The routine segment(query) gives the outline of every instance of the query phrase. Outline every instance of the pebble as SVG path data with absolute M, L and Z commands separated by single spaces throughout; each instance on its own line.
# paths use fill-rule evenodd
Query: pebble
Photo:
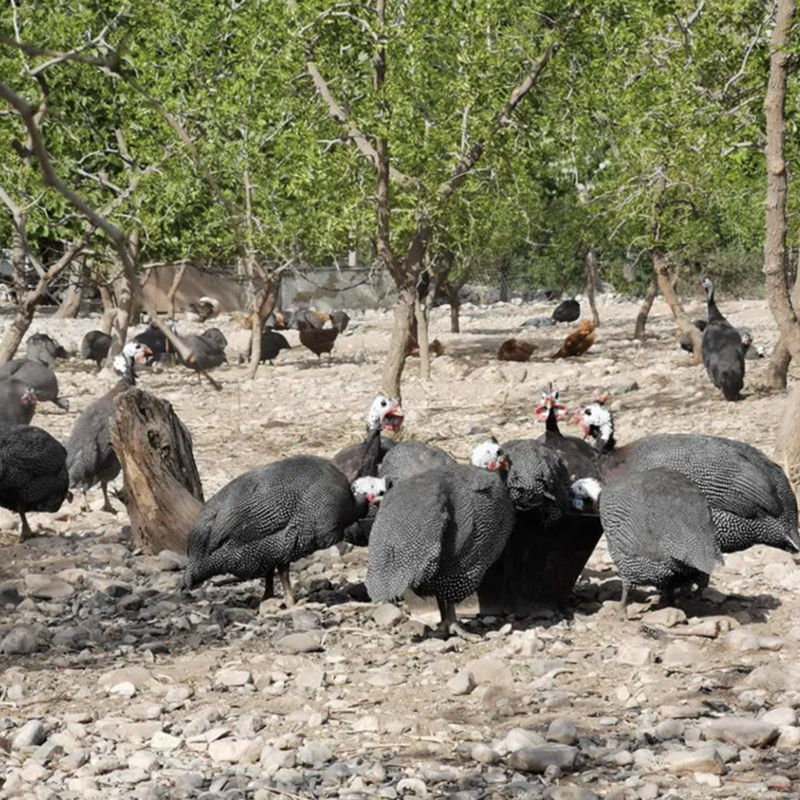
M 617 655 L 617 659 L 619 663 L 629 666 L 641 667 L 652 662 L 654 658 L 653 650 L 650 646 L 630 645 L 624 645 L 620 647 Z
M 449 693 L 455 696 L 466 695 L 473 691 L 476 685 L 475 681 L 472 674 L 469 670 L 461 670 L 448 680 L 446 685 Z
M 333 756 L 331 749 L 325 743 L 317 741 L 309 741 L 299 748 L 296 755 L 297 761 L 302 765 L 315 768 L 319 768 L 328 761 L 332 760 Z
M 545 800 L 601 800 L 601 796 L 592 791 L 581 787 L 573 786 L 565 786 L 563 785 L 551 788 L 544 795 Z
M 316 689 L 321 688 L 325 682 L 325 672 L 317 666 L 309 666 L 298 671 L 295 676 L 295 684 L 301 688 Z
M 489 746 L 483 743 L 477 743 L 470 749 L 470 755 L 472 759 L 481 763 L 490 764 L 496 764 L 500 759 L 500 754 Z
M 74 587 L 66 581 L 54 576 L 40 573 L 29 573 L 25 575 L 25 586 L 27 594 L 33 597 L 51 600 L 66 599 L 72 597 L 75 592 Z
M 794 726 L 797 722 L 797 713 L 794 708 L 787 706 L 778 706 L 763 714 L 761 721 L 781 727 Z
M 547 741 L 570 745 L 574 744 L 577 740 L 577 728 L 574 722 L 566 718 L 558 717 L 553 720 L 548 729 L 546 736 Z
M 687 615 L 680 609 L 672 607 L 666 607 L 648 612 L 643 615 L 641 620 L 643 624 L 657 625 L 669 628 L 674 627 L 687 621 Z
M 260 759 L 263 747 L 263 742 L 260 738 L 252 739 L 235 739 L 223 738 L 210 743 L 208 749 L 211 759 L 216 762 L 240 764 L 253 764 Z
M 513 684 L 513 675 L 510 670 L 505 661 L 492 656 L 487 656 L 469 661 L 466 665 L 466 669 L 472 676 L 476 685 L 487 684 L 506 686 Z
M 410 777 L 412 778 L 404 778 L 399 781 L 396 786 L 397 792 L 402 795 L 410 794 L 425 797 L 428 793 L 427 785 L 424 781 L 418 778 Z
M 700 772 L 721 775 L 725 774 L 726 770 L 725 763 L 716 749 L 712 747 L 698 750 L 671 751 L 666 754 L 665 763 L 667 770 L 675 774 L 683 774 Z
M 122 696 L 122 697 L 131 698 L 136 694 L 137 690 L 135 685 L 129 681 L 123 681 L 113 686 L 109 689 L 109 693 Z
M 702 662 L 704 658 L 704 652 L 701 647 L 689 641 L 675 641 L 667 645 L 662 656 L 662 662 L 666 667 L 675 666 L 688 666 L 697 664 Z
M 160 730 L 158 730 L 151 737 L 150 745 L 153 749 L 158 750 L 170 751 L 178 748 L 182 742 L 181 738 L 170 734 Z
M 524 748 L 511 753 L 507 761 L 512 768 L 527 772 L 542 773 L 550 766 L 555 766 L 563 770 L 570 770 L 574 765 L 578 751 L 576 747 L 560 744 L 548 744 L 540 746 Z
M 3 638 L 0 644 L 0 652 L 7 654 L 28 654 L 34 652 L 38 646 L 38 641 L 32 630 L 28 627 L 17 627 L 11 629 Z
M 296 654 L 314 652 L 322 650 L 321 640 L 318 634 L 307 632 L 298 632 L 283 636 L 275 642 L 275 646 L 279 651 L 292 654 Z
M 402 610 L 392 603 L 383 603 L 373 610 L 371 617 L 378 627 L 385 628 L 391 627 L 405 618 L 405 615 Z
M 252 675 L 248 670 L 224 669 L 216 673 L 214 680 L 214 685 L 217 686 L 233 688 L 234 687 L 240 687 L 252 683 L 253 679 Z
M 46 738 L 46 733 L 42 721 L 38 719 L 34 719 L 29 721 L 19 728 L 12 740 L 12 749 L 18 749 L 30 747 L 42 744 Z
M 154 771 L 159 766 L 159 759 L 155 754 L 148 751 L 137 751 L 128 757 L 128 767 L 132 770 L 139 770 L 148 773 Z

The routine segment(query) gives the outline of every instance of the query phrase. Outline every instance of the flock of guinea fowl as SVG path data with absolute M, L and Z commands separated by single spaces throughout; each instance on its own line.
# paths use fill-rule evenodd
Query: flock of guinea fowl
M 409 591 L 437 598 L 443 631 L 465 635 L 456 622 L 455 605 L 477 590 L 491 567 L 506 581 L 521 580 L 509 554 L 542 537 L 558 537 L 562 524 L 600 524 L 623 584 L 621 606 L 624 615 L 630 588 L 652 585 L 669 601 L 677 588 L 705 587 L 723 554 L 761 544 L 800 553 L 796 498 L 782 469 L 755 448 L 736 440 L 698 434 L 657 434 L 617 446 L 613 415 L 602 397 L 574 412 L 584 437 L 564 436 L 558 425 L 568 413 L 552 385 L 545 390 L 535 415 L 545 426 L 542 436 L 499 443 L 493 437 L 474 446 L 469 464 L 460 463 L 444 450 L 422 441 L 391 439 L 404 422 L 400 404 L 379 393 L 368 406 L 366 439 L 327 458 L 299 454 L 252 470 L 232 480 L 204 504 L 190 533 L 183 587 L 187 592 L 214 575 L 231 574 L 242 580 L 265 579 L 264 597 L 272 597 L 277 571 L 287 606 L 295 601 L 288 570 L 297 559 L 344 541 L 368 548 L 367 592 L 374 601 L 394 601 Z M 38 398 L 64 404 L 56 392 L 45 398 L 30 376 L 0 373 L 0 505 L 20 514 L 22 540 L 31 535 L 26 511 L 57 511 L 72 489 L 84 491 L 100 483 L 108 509 L 107 486 L 121 471 L 109 437 L 115 396 L 135 383 L 137 365 L 152 356 L 152 347 L 136 336 L 113 362 L 120 381 L 80 415 L 65 447 L 29 421 Z M 745 345 L 715 305 L 713 283 L 704 280 L 709 315 L 703 335 L 703 359 L 709 375 L 728 400 L 738 398 L 743 382 Z M 55 359 L 57 343 L 42 335 L 29 344 Z M 530 563 L 530 582 L 538 581 L 537 563 Z

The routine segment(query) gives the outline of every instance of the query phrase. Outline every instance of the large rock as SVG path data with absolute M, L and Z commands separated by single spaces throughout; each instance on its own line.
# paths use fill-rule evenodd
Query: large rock
M 240 687 L 253 682 L 252 676 L 250 672 L 245 670 L 228 669 L 224 669 L 217 672 L 214 681 L 215 686 L 227 687 L 231 688 L 236 687 Z
M 42 721 L 37 719 L 29 721 L 19 728 L 12 740 L 12 748 L 17 749 L 35 746 L 42 744 L 46 738 L 46 733 Z
M 28 627 L 17 627 L 10 630 L 5 636 L 0 643 L 0 652 L 7 654 L 28 654 L 35 651 L 38 645 L 38 641 L 32 630 Z
M 675 774 L 704 773 L 723 775 L 726 771 L 725 763 L 716 749 L 712 747 L 708 747 L 697 750 L 687 750 L 673 751 L 666 754 L 664 762 L 667 770 Z
M 702 728 L 702 736 L 707 740 L 712 740 L 728 742 L 744 747 L 763 747 L 774 741 L 778 735 L 778 726 L 761 720 L 731 716 L 725 716 L 707 722 Z
M 25 575 L 25 585 L 27 593 L 31 596 L 39 598 L 53 600 L 70 598 L 75 592 L 74 587 L 67 582 L 57 577 L 40 573 L 29 573 Z
M 800 681 L 800 668 L 792 666 L 775 663 L 756 667 L 741 683 L 741 687 L 763 689 L 772 692 L 777 692 L 796 689 Z
M 510 686 L 513 682 L 513 676 L 505 661 L 490 655 L 467 662 L 466 670 L 471 673 L 476 684 L 491 684 L 503 686 Z
M 286 635 L 277 640 L 275 645 L 278 650 L 285 653 L 294 654 L 313 652 L 322 650 L 320 634 L 305 631 Z
M 209 743 L 209 754 L 212 760 L 216 762 L 240 764 L 251 764 L 257 762 L 261 756 L 264 741 L 259 738 L 253 739 L 231 739 L 225 738 Z
M 544 773 L 548 767 L 554 766 L 566 771 L 573 767 L 578 753 L 577 747 L 561 744 L 547 744 L 541 746 L 525 748 L 515 751 L 508 756 L 507 761 L 512 768 L 525 772 Z

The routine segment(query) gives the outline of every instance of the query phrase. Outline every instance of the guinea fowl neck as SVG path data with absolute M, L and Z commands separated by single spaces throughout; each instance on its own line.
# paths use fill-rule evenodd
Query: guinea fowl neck
M 546 431 L 555 434 L 560 435 L 560 432 L 557 419 L 555 408 L 551 406 L 548 411 L 548 414 L 546 418 Z
M 706 290 L 707 298 L 707 316 L 708 322 L 717 321 L 724 321 L 725 317 L 721 313 L 718 308 L 714 298 L 715 291 L 712 283 Z
M 378 471 L 378 464 L 380 460 L 381 430 L 381 425 L 378 424 L 372 427 L 368 426 L 368 433 L 364 448 L 364 452 L 360 466 L 356 477 L 377 477 Z
M 593 428 L 593 432 L 596 450 L 601 454 L 605 454 L 614 450 L 616 446 L 616 442 L 614 432 L 613 422 L 610 420 Z

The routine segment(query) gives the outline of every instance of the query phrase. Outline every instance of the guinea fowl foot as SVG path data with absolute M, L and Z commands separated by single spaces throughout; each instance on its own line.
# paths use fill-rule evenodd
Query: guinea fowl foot
M 294 606 L 296 603 L 289 576 L 289 568 L 288 567 L 279 569 L 278 572 L 281 583 L 283 589 L 285 606 L 289 607 Z
M 25 515 L 23 512 L 19 512 L 21 522 L 20 526 L 19 541 L 21 542 L 25 541 L 34 537 L 34 534 L 30 527 L 28 523 Z
M 462 628 L 457 622 L 452 622 L 447 624 L 443 623 L 440 626 L 440 630 L 448 636 L 456 636 L 468 642 L 473 643 L 481 641 L 481 637 L 478 635 L 469 633 Z

